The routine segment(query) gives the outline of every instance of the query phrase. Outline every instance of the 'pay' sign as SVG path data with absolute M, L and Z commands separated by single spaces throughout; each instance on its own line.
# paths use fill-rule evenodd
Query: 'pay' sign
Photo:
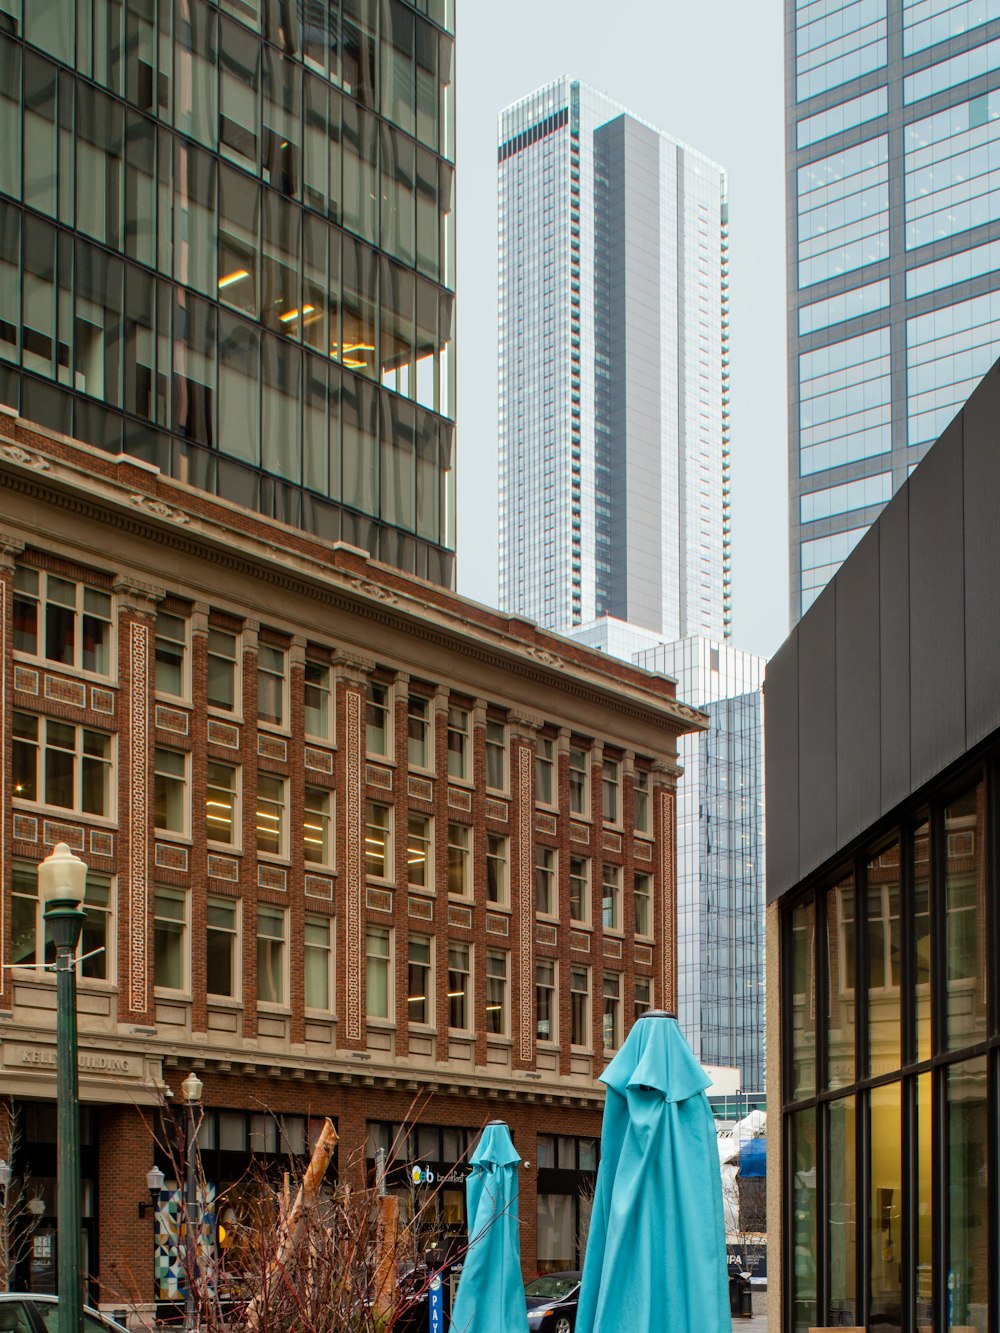
M 431 1279 L 429 1286 L 429 1327 L 430 1333 L 443 1333 L 444 1326 L 443 1319 L 443 1300 L 442 1281 L 440 1273 L 436 1273 Z

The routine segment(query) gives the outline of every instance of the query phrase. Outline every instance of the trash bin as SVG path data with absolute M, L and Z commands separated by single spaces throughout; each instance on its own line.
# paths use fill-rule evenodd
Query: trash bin
M 752 1294 L 748 1277 L 741 1273 L 733 1273 L 729 1279 L 729 1295 L 731 1316 L 747 1318 L 752 1317 Z
M 749 1281 L 745 1281 L 740 1289 L 740 1316 L 746 1318 L 751 1318 L 753 1313 L 752 1308 L 752 1289 Z

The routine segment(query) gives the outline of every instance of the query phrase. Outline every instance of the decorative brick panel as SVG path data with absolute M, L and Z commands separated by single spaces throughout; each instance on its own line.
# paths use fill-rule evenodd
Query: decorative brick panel
M 260 888 L 284 892 L 287 888 L 287 871 L 282 867 L 265 864 L 259 864 L 257 870 L 257 881 Z
M 622 839 L 620 834 L 604 830 L 602 844 L 604 850 L 614 853 L 620 853 L 622 849 Z
M 634 947 L 634 958 L 637 963 L 648 965 L 652 965 L 653 961 L 653 951 L 652 946 L 636 944 Z
M 365 770 L 365 780 L 370 785 L 386 791 L 391 791 L 393 786 L 392 770 L 378 765 L 367 764 Z
M 603 941 L 603 946 L 604 956 L 611 959 L 621 959 L 622 955 L 622 943 L 621 939 L 609 937 L 605 937 Z
M 421 801 L 432 802 L 434 792 L 433 783 L 427 779 L 410 776 L 408 780 L 408 797 Z
M 366 905 L 369 909 L 385 913 L 393 912 L 393 895 L 390 890 L 368 886 L 366 894 Z
M 91 708 L 95 712 L 107 715 L 113 715 L 115 707 L 115 696 L 112 691 L 97 687 L 91 687 Z
M 187 872 L 189 856 L 187 847 L 158 842 L 155 845 L 154 856 L 155 866 L 162 868 L 182 872 Z
M 15 840 L 33 843 L 38 840 L 38 819 L 29 816 L 16 814 L 13 817 L 13 836 Z
M 449 904 L 448 911 L 448 925 L 463 929 L 472 929 L 472 913 L 471 908 L 464 907 L 453 904 Z
M 634 853 L 635 859 L 647 862 L 651 862 L 653 858 L 653 849 L 652 844 L 642 841 L 636 840 L 634 844 Z
M 509 935 L 509 919 L 506 915 L 487 913 L 486 918 L 486 929 L 488 933 L 499 935 L 506 937 Z
M 558 828 L 558 823 L 555 816 L 542 813 L 536 813 L 535 820 L 535 826 L 537 831 L 543 834 L 552 836 L 556 835 Z
M 448 805 L 452 808 L 464 811 L 471 811 L 472 807 L 472 801 L 471 794 L 468 790 L 449 787 L 448 792 Z
M 14 690 L 33 695 L 39 694 L 39 672 L 17 665 L 14 670 Z
M 570 823 L 570 840 L 579 843 L 588 844 L 590 840 L 590 830 L 589 826 L 574 822 Z
M 426 921 L 433 921 L 434 915 L 434 903 L 432 899 L 411 895 L 408 899 L 408 915 L 413 918 Z
M 509 817 L 509 808 L 506 802 L 500 801 L 493 799 L 486 799 L 485 804 L 485 813 L 487 818 L 496 821 L 506 823 Z
M 572 951 L 590 954 L 591 940 L 590 935 L 582 932 L 570 931 L 570 946 Z
M 209 854 L 207 858 L 207 870 L 210 877 L 236 883 L 239 879 L 239 862 L 234 858 L 217 855 Z
M 207 738 L 209 743 L 232 749 L 238 750 L 240 743 L 240 733 L 238 727 L 209 718 L 207 725 Z
M 90 834 L 90 851 L 94 855 L 110 858 L 114 857 L 115 851 L 115 836 L 111 831 L 91 829 Z
M 163 706 L 157 705 L 155 709 L 155 724 L 158 729 L 185 736 L 189 734 L 190 720 L 188 713 L 184 711 Z
M 540 923 L 536 923 L 536 943 L 544 946 L 555 947 L 558 943 L 558 931 L 555 925 Z
M 69 680 L 62 677 L 45 674 L 43 685 L 44 698 L 55 702 L 65 704 L 80 708 L 86 708 L 86 686 L 81 682 Z
M 288 754 L 288 748 L 287 741 L 283 738 L 274 736 L 268 733 L 259 733 L 257 739 L 257 752 L 259 757 L 279 762 L 287 762 Z
M 304 878 L 304 890 L 306 895 L 318 899 L 333 900 L 333 880 L 326 877 L 307 874 Z
M 306 746 L 304 753 L 305 766 L 315 771 L 333 775 L 333 755 L 329 752 Z
M 48 846 L 53 846 L 60 842 L 65 842 L 74 852 L 83 852 L 86 848 L 86 831 L 78 826 L 55 821 L 46 820 L 43 824 L 43 843 Z

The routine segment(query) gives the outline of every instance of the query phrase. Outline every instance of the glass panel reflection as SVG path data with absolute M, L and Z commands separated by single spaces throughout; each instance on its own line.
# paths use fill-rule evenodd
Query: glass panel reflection
M 952 1066 L 947 1070 L 948 1126 L 947 1161 L 947 1210 L 948 1214 L 947 1303 L 949 1327 L 985 1329 L 987 1325 L 989 1280 L 989 1231 L 984 1214 L 984 1202 L 991 1197 L 988 1187 L 987 1076 L 986 1057 Z
M 926 1072 L 916 1079 L 916 1124 L 915 1128 L 916 1166 L 915 1180 L 916 1302 L 917 1325 L 919 1329 L 931 1328 L 933 1320 L 933 1286 L 932 1271 L 933 1249 L 932 1158 L 932 1075 Z
M 817 1324 L 816 1272 L 817 1230 L 816 1147 L 816 1122 L 814 1109 L 797 1113 L 792 1118 L 793 1154 L 794 1171 L 792 1191 L 793 1241 L 794 1246 L 792 1308 L 794 1330 L 804 1332 Z
M 873 1077 L 900 1068 L 901 1050 L 901 1006 L 900 867 L 899 844 L 894 842 L 869 861 L 867 867 L 867 907 L 865 927 L 867 939 L 868 971 L 868 1070 Z
M 858 1325 L 856 1171 L 856 1108 L 854 1096 L 829 1103 L 829 1210 L 827 1219 L 829 1254 L 829 1315 L 825 1322 L 829 1325 Z
M 915 1058 L 919 1061 L 929 1059 L 931 1054 L 931 978 L 930 875 L 929 824 L 925 821 L 912 833 L 913 877 L 913 978 L 914 993 L 911 998 L 915 1024 Z
M 885 1333 L 902 1328 L 902 1191 L 900 1083 L 873 1089 L 870 1095 L 870 1185 L 868 1222 L 870 1255 L 868 1276 L 870 1309 L 869 1326 L 879 1325 Z
M 809 902 L 795 909 L 791 915 L 791 933 L 792 1063 L 789 1094 L 793 1100 L 813 1094 L 816 1090 L 815 1047 L 815 978 L 814 955 L 815 903 Z
M 856 904 L 854 879 L 853 874 L 830 890 L 827 896 L 827 1086 L 832 1089 L 848 1086 L 856 1080 L 855 1050 L 856 968 L 855 916 Z
M 947 980 L 946 1037 L 948 1049 L 956 1049 L 983 1039 L 986 1034 L 985 878 L 983 784 L 979 783 L 945 810 L 945 889 Z

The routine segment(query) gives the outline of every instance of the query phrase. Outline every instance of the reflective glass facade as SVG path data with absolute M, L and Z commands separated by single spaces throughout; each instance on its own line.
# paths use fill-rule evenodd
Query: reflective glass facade
M 1000 0 L 786 0 L 789 292 L 791 614 L 793 622 L 804 612 L 890 495 L 897 490 L 1000 352 Z
M 729 455 L 728 244 L 726 177 L 720 168 L 580 82 L 562 78 L 509 108 L 500 117 L 498 160 L 500 209 L 500 605 L 563 632 L 607 616 L 672 640 L 695 632 L 721 638 L 729 633 Z
M 453 0 L 0 0 L 0 399 L 28 417 L 110 451 L 137 455 L 195 486 L 331 539 L 344 539 L 397 566 L 446 584 L 453 583 L 454 232 Z
M 763 659 L 700 636 L 634 654 L 635 664 L 676 678 L 678 696 L 709 713 L 709 731 L 680 738 L 677 759 L 683 771 L 677 786 L 677 967 L 678 1019 L 693 1051 L 705 1065 L 739 1068 L 742 1093 L 764 1092 L 764 866 Z

